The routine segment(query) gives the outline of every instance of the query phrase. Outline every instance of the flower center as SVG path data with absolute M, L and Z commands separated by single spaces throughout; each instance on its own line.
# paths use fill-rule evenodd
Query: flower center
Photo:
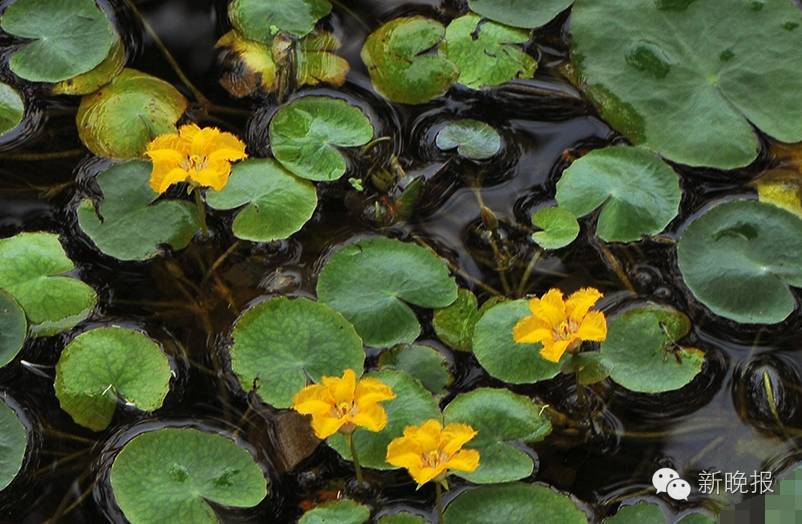
M 569 320 L 565 320 L 560 323 L 553 331 L 553 335 L 555 339 L 560 340 L 568 340 L 575 334 L 578 329 L 578 325 L 573 321 Z
M 437 468 L 441 464 L 448 462 L 450 457 L 444 451 L 440 450 L 432 450 L 423 454 L 423 462 L 426 467 Z
M 208 164 L 208 160 L 206 156 L 202 155 L 191 155 L 184 158 L 181 163 L 181 168 L 185 170 L 185 171 L 196 172 L 200 171 L 206 168 Z
M 355 405 L 351 402 L 342 402 L 334 406 L 334 415 L 339 418 L 343 418 L 350 415 L 354 415 L 356 411 Z

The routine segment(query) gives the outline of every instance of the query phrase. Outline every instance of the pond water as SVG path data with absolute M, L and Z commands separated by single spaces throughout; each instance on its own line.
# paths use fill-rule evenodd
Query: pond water
M 80 144 L 73 123 L 78 99 L 48 97 L 33 89 L 35 123 L 22 132 L 33 135 L 0 151 L 0 237 L 38 230 L 58 232 L 82 279 L 97 289 L 101 306 L 84 328 L 110 321 L 144 328 L 170 352 L 179 376 L 163 408 L 144 425 L 134 410 L 118 412 L 110 429 L 98 434 L 79 427 L 60 408 L 53 391 L 54 366 L 68 335 L 29 340 L 20 362 L 1 370 L 2 386 L 22 407 L 37 438 L 22 476 L 2 496 L 0 521 L 24 523 L 125 521 L 114 505 L 107 483 L 110 456 L 133 432 L 163 425 L 191 425 L 232 432 L 246 440 L 269 473 L 271 494 L 256 509 L 219 511 L 225 522 L 294 522 L 303 511 L 349 487 L 350 466 L 325 445 L 314 449 L 297 420 L 241 395 L 222 352 L 233 320 L 256 298 L 268 295 L 312 296 L 322 257 L 355 235 L 380 234 L 427 244 L 462 270 L 457 280 L 483 300 L 507 289 L 510 296 L 591 285 L 606 293 L 604 306 L 622 307 L 649 298 L 671 304 L 690 315 L 694 329 L 684 345 L 702 348 L 708 354 L 703 372 L 683 390 L 657 395 L 634 394 L 608 381 L 585 388 L 579 397 L 571 376 L 511 389 L 548 403 L 558 416 L 553 435 L 533 447 L 539 467 L 528 482 L 541 481 L 577 496 L 598 521 L 615 511 L 617 502 L 640 497 L 668 505 L 651 494 L 651 474 L 660 467 L 672 467 L 694 483 L 701 471 L 781 472 L 799 459 L 802 384 L 800 352 L 802 316 L 798 311 L 780 325 L 753 329 L 713 316 L 689 296 L 680 276 L 673 246 L 678 230 L 713 200 L 747 193 L 746 183 L 774 162 L 768 153 L 744 170 L 722 172 L 676 166 L 684 193 L 680 215 L 658 239 L 607 247 L 584 228 L 579 240 L 558 255 L 548 255 L 522 283 L 533 248 L 520 224 L 528 224 L 532 210 L 553 198 L 557 177 L 573 159 L 594 148 L 624 141 L 560 73 L 568 58 L 566 14 L 538 31 L 529 51 L 540 63 L 534 81 L 515 81 L 493 91 L 477 92 L 457 87 L 435 102 L 420 106 L 393 106 L 374 93 L 359 53 L 366 36 L 382 22 L 401 15 L 422 14 L 447 22 L 465 7 L 458 2 L 342 0 L 328 23 L 345 44 L 341 52 L 353 66 L 346 87 L 299 90 L 341 96 L 365 109 L 380 135 L 393 140 L 376 146 L 384 154 L 395 151 L 405 172 L 426 177 L 422 198 L 409 222 L 394 221 L 389 200 L 353 191 L 345 182 L 319 188 L 320 204 L 312 220 L 290 240 L 261 244 L 237 241 L 230 232 L 231 215 L 210 219 L 211 238 L 145 263 L 122 263 L 99 254 L 79 231 L 71 204 L 90 189 L 86 181 L 99 168 Z M 272 98 L 234 100 L 217 83 L 221 69 L 213 44 L 228 28 L 224 0 L 148 0 L 136 2 L 192 82 L 225 111 L 194 115 L 200 123 L 218 126 L 247 139 L 252 156 L 261 156 L 268 120 L 278 106 Z M 504 153 L 487 162 L 471 162 L 437 150 L 431 128 L 453 114 L 489 122 L 503 133 Z M 189 95 L 163 56 L 122 1 L 109 2 L 128 47 L 128 65 L 167 80 Z M 431 485 L 417 491 L 404 472 L 367 473 L 373 491 L 359 495 L 387 513 L 403 506 L 429 512 L 435 498 Z M 447 398 L 480 385 L 502 385 L 484 372 L 470 354 L 452 355 L 456 379 Z M 675 516 L 695 506 L 714 510 L 741 499 L 743 494 L 717 500 L 694 492 L 688 501 L 669 506 Z M 423 341 L 450 354 L 425 321 Z M 448 498 L 458 495 L 465 481 L 455 480 Z

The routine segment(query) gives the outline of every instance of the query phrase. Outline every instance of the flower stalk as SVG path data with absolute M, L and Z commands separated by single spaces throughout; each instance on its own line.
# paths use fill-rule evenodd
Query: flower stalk
M 209 232 L 207 224 L 205 203 L 204 202 L 199 188 L 193 188 L 192 193 L 193 191 L 199 221 L 203 237 L 209 237 Z
M 353 436 L 353 432 L 349 432 L 344 434 L 345 439 L 351 454 L 355 470 L 355 474 L 357 482 L 361 485 L 364 483 L 364 479 L 356 448 L 354 443 Z

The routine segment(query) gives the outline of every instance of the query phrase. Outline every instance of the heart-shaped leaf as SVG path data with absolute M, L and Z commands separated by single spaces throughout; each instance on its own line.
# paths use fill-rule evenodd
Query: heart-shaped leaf
M 667 521 L 665 516 L 658 504 L 641 501 L 634 504 L 622 507 L 618 510 L 614 516 L 604 519 L 603 524 L 665 524 Z
M 7 404 L 4 398 L 0 396 L 0 491 L 8 487 L 18 474 L 24 462 L 28 444 L 28 430 L 14 411 Z
M 417 379 L 434 394 L 439 395 L 453 380 L 450 363 L 444 355 L 435 349 L 426 345 L 412 344 L 392 349 L 381 354 L 379 362 L 382 369 L 390 368 L 402 371 Z
M 509 27 L 495 22 L 484 20 L 478 15 L 468 14 L 452 21 L 446 29 L 445 40 L 441 45 L 440 52 L 458 67 L 460 74 L 458 81 L 463 85 L 475 89 L 500 85 L 517 78 L 532 78 L 537 67 L 537 63 L 533 57 L 524 52 L 520 44 L 524 44 L 530 40 L 530 31 Z
M 576 218 L 572 212 L 560 207 L 549 207 L 540 209 L 533 214 L 531 220 L 533 225 L 542 230 L 532 234 L 531 239 L 542 248 L 548 250 L 559 249 L 568 245 L 574 241 L 580 232 L 580 227 Z
M 57 95 L 84 95 L 92 93 L 96 91 L 107 84 L 123 70 L 126 60 L 126 53 L 124 44 L 120 38 L 116 37 L 107 57 L 97 66 L 91 70 L 75 77 L 57 83 L 51 90 L 52 94 Z
M 483 122 L 471 119 L 463 119 L 450 122 L 439 131 L 436 138 L 436 146 L 444 151 L 456 149 L 460 155 L 466 158 L 477 160 L 482 160 L 490 158 L 497 154 L 501 148 L 502 142 L 500 134 L 491 126 Z
M 98 174 L 95 181 L 102 193 L 102 199 L 97 204 L 88 198 L 81 200 L 77 209 L 78 222 L 81 229 L 104 254 L 122 260 L 146 260 L 159 255 L 162 245 L 170 245 L 173 249 L 180 250 L 187 246 L 200 227 L 196 209 L 188 202 L 173 200 L 164 200 L 154 203 L 160 196 L 149 186 L 151 163 L 142 161 L 129 161 L 111 167 Z
M 456 301 L 447 307 L 434 310 L 432 324 L 439 339 L 453 349 L 460 351 L 472 351 L 472 340 L 475 326 L 482 314 L 479 308 L 477 299 L 472 291 L 465 289 L 459 289 Z
M 420 333 L 420 325 L 416 315 L 407 304 L 429 308 L 446 307 L 457 299 L 457 287 L 444 260 L 423 247 L 385 238 L 371 238 L 340 248 L 328 261 L 320 273 L 317 285 L 317 293 L 320 300 L 340 312 L 354 325 L 366 344 L 375 347 L 389 347 L 401 343 L 414 341 Z
M 160 408 L 168 392 L 172 373 L 168 359 L 158 344 L 140 331 L 119 327 L 104 327 L 90 330 L 74 338 L 64 349 L 56 367 L 55 391 L 62 409 L 68 413 L 76 423 L 95 431 L 100 431 L 108 427 L 119 402 L 123 402 L 148 413 Z
M 4 291 L 0 291 L 0 368 L 10 363 L 22 349 L 26 338 L 28 326 L 24 311 L 13 297 Z
M 601 207 L 596 233 L 605 242 L 629 242 L 636 241 L 647 235 L 659 234 L 677 216 L 682 195 L 678 177 L 671 167 L 654 154 L 644 149 L 625 146 L 613 146 L 591 152 L 576 161 L 565 171 L 557 184 L 556 198 L 559 205 L 578 217 L 582 217 Z
M 336 147 L 352 147 L 364 145 L 373 138 L 374 130 L 370 121 L 360 109 L 343 100 L 328 97 L 308 96 L 295 100 L 280 108 L 271 121 L 269 131 L 272 151 L 276 159 L 286 168 L 297 176 L 311 180 L 330 181 L 340 178 L 347 170 L 346 161 Z
M 0 82 L 0 136 L 17 127 L 21 122 L 24 116 L 25 108 L 23 99 L 19 92 L 7 84 Z
M 245 392 L 255 389 L 261 400 L 278 408 L 290 407 L 293 396 L 311 380 L 319 381 L 322 376 L 341 376 L 345 369 L 353 369 L 359 376 L 363 370 L 365 357 L 361 340 L 352 326 L 338 313 L 326 305 L 304 298 L 292 299 L 281 297 L 262 302 L 245 311 L 237 321 L 232 332 L 232 342 L 229 350 L 232 368 Z
M 210 504 L 233 507 L 251 507 L 257 505 L 267 495 L 267 484 L 264 474 L 249 452 L 227 437 L 190 428 L 163 428 L 142 433 L 130 440 L 117 455 L 112 465 L 110 479 L 115 501 L 131 524 L 155 524 L 167 522 L 178 524 L 217 524 L 219 520 Z
M 295 177 L 283 168 L 274 159 L 251 159 L 237 164 L 233 167 L 231 176 L 223 191 L 208 191 L 206 201 L 212 209 L 225 210 L 248 206 L 238 213 L 233 223 L 233 232 L 238 238 L 260 242 L 267 242 L 287 238 L 301 229 L 314 213 L 317 203 L 317 194 L 313 184 Z
M 802 219 L 778 207 L 753 201 L 735 201 L 715 206 L 689 225 L 682 235 L 677 248 L 679 265 L 684 281 L 695 297 L 716 314 L 743 323 L 766 324 L 779 323 L 789 316 L 797 304 L 789 286 L 802 287 Z
M 285 32 L 297 37 L 301 37 L 311 32 L 319 20 L 329 14 L 333 8 L 328 0 L 232 0 L 228 9 L 229 18 L 233 26 L 248 39 L 264 43 L 270 44 L 278 32 Z
M 476 325 L 473 340 L 474 353 L 481 366 L 493 377 L 513 384 L 532 383 L 552 378 L 560 372 L 561 364 L 547 361 L 540 356 L 539 351 L 543 347 L 539 344 L 516 344 L 512 336 L 513 328 L 519 320 L 531 314 L 525 299 L 497 304 L 486 311 Z
M 188 107 L 188 103 L 184 96 L 170 84 L 152 76 L 133 69 L 124 69 L 113 81 L 101 89 L 82 98 L 76 118 L 79 135 L 84 145 L 96 155 L 116 159 L 132 159 L 142 157 L 148 143 L 158 135 L 176 132 L 176 123 Z
M 342 499 L 323 504 L 305 513 L 298 522 L 298 524 L 363 524 L 369 520 L 370 516 L 370 509 L 366 506 L 350 500 Z
M 511 26 L 528 29 L 539 27 L 549 22 L 562 12 L 570 7 L 574 0 L 468 0 L 470 9 L 486 18 Z
M 704 353 L 698 349 L 681 347 L 675 344 L 689 333 L 691 325 L 687 316 L 671 307 L 654 304 L 646 304 L 629 310 L 615 317 L 610 323 L 607 339 L 601 344 L 601 354 L 613 380 L 631 391 L 653 393 L 675 390 L 685 386 L 700 372 L 704 362 Z
M 97 297 L 93 289 L 81 281 L 66 274 L 75 270 L 75 266 L 65 253 L 57 235 L 43 232 L 21 233 L 13 237 L 0 240 L 0 288 L 12 296 L 25 312 L 33 336 L 53 335 L 70 329 L 88 317 L 96 305 Z
M 636 144 L 645 146 L 678 163 L 727 169 L 748 165 L 757 157 L 760 146 L 754 126 L 784 143 L 802 141 L 802 98 L 796 95 L 802 88 L 802 31 L 792 30 L 802 23 L 802 13 L 794 1 L 774 1 L 712 0 L 675 2 L 648 0 L 613 0 L 601 2 L 576 2 L 571 16 L 572 53 L 579 77 L 606 121 Z
M 537 484 L 510 483 L 496 486 L 484 486 L 464 491 L 449 504 L 445 513 L 445 524 L 486 524 L 490 522 L 532 522 L 533 516 L 537 515 L 537 522 L 552 524 L 587 524 L 588 520 L 586 515 L 570 497 L 546 485 Z
M 470 473 L 454 473 L 474 483 L 482 484 L 507 482 L 522 479 L 531 475 L 534 470 L 534 464 L 531 456 L 518 447 L 519 443 L 531 443 L 541 441 L 550 433 L 552 428 L 549 419 L 542 414 L 543 406 L 537 405 L 527 397 L 515 394 L 505 389 L 481 388 L 461 394 L 449 403 L 443 413 L 445 423 L 463 423 L 472 426 L 479 434 L 465 446 L 479 450 L 481 458 L 479 469 Z
M 358 452 L 358 457 L 362 466 L 381 470 L 396 469 L 386 462 L 387 445 L 395 438 L 401 436 L 405 427 L 420 424 L 425 420 L 442 417 L 437 402 L 429 391 L 417 380 L 402 372 L 393 370 L 385 370 L 366 374 L 365 376 L 377 379 L 390 387 L 396 395 L 394 399 L 381 403 L 388 416 L 388 423 L 382 431 L 376 433 L 365 430 L 358 430 L 353 435 L 354 445 Z M 328 444 L 345 458 L 351 460 L 350 451 L 342 435 L 338 433 L 328 439 Z
M 9 34 L 30 40 L 11 55 L 8 66 L 19 77 L 36 82 L 57 82 L 71 78 L 91 70 L 105 59 L 117 36 L 108 19 L 93 0 L 15 0 L 5 11 L 0 19 L 0 27 Z
M 392 101 L 405 104 L 423 104 L 443 95 L 450 89 L 460 75 L 456 65 L 440 55 L 426 53 L 440 44 L 445 37 L 445 28 L 438 21 L 420 16 L 396 18 L 386 23 L 368 37 L 361 52 L 361 57 L 368 69 L 374 88 L 381 94 Z

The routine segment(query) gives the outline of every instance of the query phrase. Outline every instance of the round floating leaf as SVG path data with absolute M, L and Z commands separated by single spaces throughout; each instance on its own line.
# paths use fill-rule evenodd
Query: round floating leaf
M 405 512 L 397 513 L 396 514 L 383 516 L 378 520 L 378 524 L 430 524 L 430 521 L 420 516 Z
M 0 288 L 12 296 L 25 312 L 33 336 L 50 336 L 70 329 L 91 315 L 97 301 L 97 296 L 91 287 L 77 279 L 63 275 L 76 269 L 73 263 L 67 256 L 56 234 L 42 232 L 30 233 L 21 233 L 13 237 L 0 240 Z
M 77 213 L 80 228 L 104 254 L 122 260 L 146 260 L 159 255 L 162 245 L 169 245 L 177 251 L 187 246 L 200 227 L 195 207 L 189 202 L 173 200 L 161 200 L 154 204 L 159 197 L 149 186 L 151 163 L 142 161 L 130 161 L 110 167 L 96 176 L 95 180 L 102 193 L 103 199 L 97 203 L 86 197 L 78 204 Z
M 172 373 L 168 359 L 158 344 L 143 333 L 129 329 L 117 327 L 94 328 L 74 338 L 63 351 L 56 367 L 55 391 L 62 409 L 68 413 L 76 423 L 95 431 L 100 431 L 108 427 L 118 404 L 122 402 L 149 413 L 160 408 L 168 392 Z
M 753 185 L 757 190 L 760 201 L 775 205 L 802 217 L 802 174 L 798 171 L 790 169 L 774 169 L 768 171 L 753 181 Z
M 563 368 L 563 372 L 575 374 L 580 384 L 585 385 L 595 384 L 604 380 L 610 376 L 609 365 L 604 359 L 602 354 L 596 351 L 591 351 L 574 354 Z
M 525 299 L 497 304 L 490 308 L 476 324 L 473 340 L 474 353 L 481 366 L 491 375 L 503 381 L 515 384 L 530 383 L 552 378 L 560 372 L 561 364 L 547 361 L 540 356 L 539 351 L 543 347 L 539 344 L 516 344 L 512 337 L 513 328 L 519 320 L 531 314 Z
M 460 351 L 472 351 L 472 340 L 475 326 L 482 314 L 478 306 L 478 300 L 472 291 L 465 289 L 459 289 L 456 301 L 447 307 L 434 310 L 433 326 L 439 339 L 453 349 Z
M 493 127 L 483 122 L 471 119 L 463 119 L 450 122 L 437 133 L 436 143 L 437 147 L 445 151 L 457 148 L 460 155 L 466 158 L 477 160 L 489 159 L 498 153 L 502 145 L 501 136 Z
M 158 135 L 176 132 L 176 123 L 186 110 L 188 103 L 184 96 L 170 84 L 152 76 L 133 69 L 124 69 L 112 82 L 96 92 L 82 98 L 76 118 L 79 135 L 84 145 L 96 155 L 117 159 L 131 159 L 141 157 L 150 141 Z
M 699 0 L 695 1 L 613 0 L 601 2 L 577 2 L 572 12 L 571 24 L 573 56 L 580 78 L 605 119 L 634 143 L 645 146 L 676 162 L 697 166 L 710 166 L 727 169 L 748 165 L 757 157 L 760 147 L 754 126 L 784 143 L 802 141 L 802 98 L 796 95 L 802 88 L 802 31 L 794 30 L 802 21 L 802 14 L 793 1 Z
M 465 446 L 480 451 L 480 466 L 476 471 L 469 473 L 456 472 L 455 474 L 475 483 L 481 484 L 509 482 L 530 476 L 534 469 L 532 457 L 515 445 L 521 442 L 531 443 L 543 440 L 551 431 L 552 427 L 548 418 L 542 415 L 543 407 L 535 404 L 527 397 L 515 394 L 505 389 L 480 388 L 470 392 L 461 394 L 448 404 L 443 413 L 445 423 L 463 423 L 472 426 L 479 434 Z
M 363 429 L 357 431 L 352 435 L 361 465 L 365 467 L 383 470 L 396 469 L 385 461 L 388 445 L 395 438 L 401 436 L 405 427 L 420 424 L 426 420 L 441 417 L 438 404 L 430 392 L 422 386 L 420 382 L 403 372 L 390 370 L 367 373 L 366 377 L 378 379 L 392 388 L 396 398 L 381 404 L 387 412 L 388 423 L 381 432 L 374 433 Z M 328 443 L 342 456 L 350 460 L 351 454 L 342 435 L 338 433 L 328 439 Z
M 446 29 L 445 40 L 441 45 L 440 52 L 460 70 L 459 83 L 474 89 L 500 85 L 517 78 L 532 78 L 537 67 L 537 63 L 533 57 L 524 52 L 520 44 L 524 44 L 530 40 L 530 32 L 485 20 L 474 14 L 468 14 L 452 21 Z
M 450 370 L 450 364 L 444 355 L 435 349 L 425 345 L 413 344 L 387 351 L 380 356 L 379 362 L 382 368 L 393 368 L 404 372 L 417 379 L 434 394 L 440 394 L 454 380 Z
M 578 217 L 582 217 L 601 207 L 596 234 L 605 242 L 633 242 L 645 236 L 660 233 L 677 215 L 682 195 L 678 177 L 671 167 L 654 154 L 644 149 L 625 146 L 614 146 L 593 151 L 576 161 L 565 171 L 557 184 L 556 198 L 560 207 L 564 208 Z
M 457 287 L 445 261 L 432 252 L 419 246 L 385 238 L 371 238 L 339 249 L 328 261 L 321 271 L 317 285 L 317 293 L 320 300 L 342 313 L 354 325 L 366 344 L 375 347 L 390 347 L 400 343 L 415 341 L 420 333 L 420 325 L 415 314 L 407 304 L 430 308 L 446 307 L 457 299 Z
M 317 194 L 313 184 L 295 177 L 285 170 L 274 159 L 251 159 L 237 164 L 233 167 L 231 176 L 223 191 L 208 191 L 206 201 L 212 209 L 227 210 L 247 206 L 238 213 L 233 223 L 233 232 L 238 238 L 260 242 L 267 242 L 287 238 L 301 229 L 314 213 L 317 205 Z
M 70 79 L 62 81 L 56 84 L 51 91 L 53 95 L 83 95 L 93 93 L 108 83 L 122 71 L 125 65 L 126 59 L 126 54 L 124 45 L 121 39 L 117 37 L 107 57 L 97 66 L 93 69 L 87 72 Z
M 445 524 L 485 524 L 491 522 L 507 523 L 520 522 L 531 522 L 534 515 L 541 524 L 588 524 L 587 516 L 574 502 L 570 497 L 542 484 L 532 484 L 512 483 L 495 486 L 484 486 L 463 492 L 448 505 L 445 514 Z
M 9 67 L 18 77 L 37 82 L 57 82 L 71 78 L 91 70 L 105 59 L 117 37 L 108 19 L 93 0 L 17 0 L 5 10 L 0 20 L 0 27 L 11 35 L 30 40 L 10 56 Z
M 687 384 L 700 372 L 704 362 L 704 353 L 698 349 L 681 347 L 675 344 L 690 332 L 690 321 L 686 315 L 670 307 L 653 304 L 647 304 L 629 310 L 614 318 L 610 323 L 607 339 L 601 344 L 601 354 L 613 380 L 631 391 L 650 393 L 655 393 L 679 389 Z
M 642 501 L 635 504 L 620 508 L 614 516 L 604 519 L 603 524 L 666 524 L 666 518 L 663 512 L 657 504 Z
M 344 369 L 354 369 L 359 376 L 364 368 L 364 353 L 361 341 L 354 329 L 341 315 L 326 305 L 304 298 L 292 299 L 281 297 L 262 302 L 248 309 L 237 321 L 232 332 L 231 365 L 244 391 L 256 390 L 260 398 L 265 402 L 279 408 L 286 408 L 291 405 L 293 396 L 311 380 L 319 381 L 322 376 L 342 376 Z
M 337 180 L 347 171 L 346 161 L 336 147 L 353 147 L 366 144 L 373 138 L 374 130 L 370 121 L 360 109 L 343 100 L 328 97 L 308 96 L 293 101 L 279 109 L 270 124 L 269 131 L 272 151 L 277 160 L 286 168 L 297 176 L 311 180 L 326 181 Z
M 710 516 L 706 514 L 700 513 L 691 513 L 686 515 L 676 523 L 679 524 L 716 524 L 717 520 Z
M 374 88 L 382 95 L 395 102 L 407 104 L 422 104 L 444 95 L 456 81 L 459 76 L 459 71 L 456 65 L 440 55 L 427 52 L 441 43 L 445 35 L 445 29 L 440 22 L 420 16 L 395 18 L 383 25 L 368 37 L 361 52 L 361 57 L 368 69 Z
M 23 118 L 25 109 L 23 100 L 20 94 L 12 87 L 4 83 L 0 82 L 0 136 L 7 132 L 12 130 L 20 124 Z
M 562 12 L 569 8 L 574 0 L 469 0 L 468 4 L 471 10 L 481 15 L 485 18 L 511 26 L 528 29 L 542 26 L 549 22 Z
M 28 432 L 26 427 L 11 408 L 0 397 L 0 492 L 4 489 L 15 479 L 23 464 L 28 446 Z
M 26 338 L 28 325 L 24 312 L 15 299 L 10 295 L 4 291 L 0 291 L 0 367 L 7 365 L 13 360 L 23 347 Z
M 532 224 L 536 227 L 542 230 L 532 234 L 532 240 L 542 248 L 548 250 L 560 249 L 572 243 L 576 238 L 580 231 L 580 227 L 576 218 L 572 212 L 560 207 L 551 207 L 549 208 L 543 208 L 535 212 L 532 216 Z
M 298 522 L 298 524 L 364 524 L 370 517 L 370 509 L 366 506 L 350 500 L 338 500 L 323 504 L 305 513 Z
M 140 434 L 127 443 L 114 460 L 110 477 L 114 498 L 128 521 L 134 524 L 157 524 L 167 522 L 174 524 L 214 524 L 220 522 L 210 504 L 233 507 L 251 507 L 256 505 L 267 495 L 267 483 L 262 471 L 250 453 L 225 436 L 208 433 L 189 428 L 164 428 Z
M 329 14 L 333 8 L 328 0 L 234 0 L 229 4 L 228 15 L 234 28 L 248 39 L 270 44 L 278 32 L 282 31 L 297 37 L 301 37 L 311 32 L 319 20 Z
M 685 282 L 695 297 L 716 314 L 742 323 L 767 324 L 779 323 L 789 316 L 797 304 L 789 286 L 802 287 L 802 220 L 789 212 L 774 206 L 753 201 L 735 201 L 713 207 L 687 227 L 678 244 L 678 262 Z

